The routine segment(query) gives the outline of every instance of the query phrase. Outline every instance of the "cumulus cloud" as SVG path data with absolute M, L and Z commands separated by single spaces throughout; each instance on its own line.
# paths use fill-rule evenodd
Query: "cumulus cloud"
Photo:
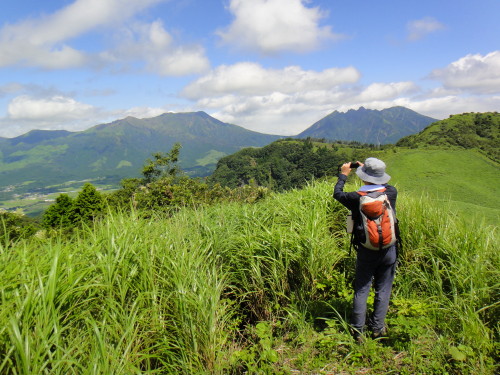
M 442 81 L 442 85 L 424 89 L 412 81 L 390 82 L 376 82 L 366 85 L 360 82 L 362 76 L 355 67 L 339 68 L 332 68 L 321 71 L 305 70 L 296 66 L 291 66 L 280 69 L 268 69 L 258 64 L 249 62 L 220 66 L 187 85 L 182 92 L 182 96 L 194 101 L 193 108 L 202 109 L 222 120 L 240 125 L 259 132 L 287 135 L 297 134 L 334 110 L 345 111 L 361 107 L 380 110 L 394 106 L 404 106 L 425 115 L 440 119 L 456 113 L 497 111 L 500 105 L 500 51 L 495 51 L 486 55 L 467 55 L 443 69 L 432 71 L 431 78 Z
M 445 28 L 445 26 L 441 23 L 435 19 L 431 17 L 425 17 L 422 19 L 412 21 L 407 24 L 407 28 L 408 34 L 407 39 L 410 41 L 416 41 L 421 39 L 430 34 Z
M 209 69 L 210 65 L 203 48 L 197 45 L 187 46 L 179 46 L 175 44 L 173 38 L 170 34 L 164 27 L 162 21 L 158 20 L 148 24 L 142 23 L 136 23 L 126 28 L 121 29 L 119 35 L 119 41 L 116 48 L 101 55 L 102 58 L 116 64 L 126 65 L 132 62 L 143 60 L 145 61 L 147 71 L 165 76 L 179 76 L 204 72 Z
M 135 107 L 122 111 L 116 111 L 117 118 L 124 118 L 130 116 L 137 118 L 150 118 L 155 117 L 167 112 L 164 108 L 142 107 Z
M 147 71 L 158 74 L 176 76 L 203 72 L 210 67 L 202 46 L 178 46 L 174 44 L 172 36 L 167 32 L 160 20 L 147 24 L 141 24 L 137 22 L 125 22 L 141 11 L 151 6 L 169 0 L 76 0 L 75 2 L 50 15 L 5 26 L 0 30 L 0 67 L 17 64 L 21 65 L 39 67 L 46 69 L 60 69 L 90 66 L 116 65 L 129 68 L 139 61 L 143 63 Z M 93 54 L 74 48 L 70 44 L 73 39 L 95 30 L 106 30 L 120 36 L 115 41 L 117 46 L 108 51 Z
M 500 93 L 500 51 L 494 51 L 484 56 L 477 54 L 470 54 L 454 62 L 442 69 L 435 70 L 430 74 L 430 78 L 441 81 L 446 88 L 455 89 L 459 89 L 463 91 L 469 91 L 474 93 L 485 94 Z
M 354 67 L 340 68 L 332 68 L 321 71 L 304 70 L 297 66 L 289 66 L 282 69 L 267 69 L 256 63 L 245 62 L 232 65 L 222 65 L 185 87 L 181 94 L 191 99 L 196 99 L 208 96 L 222 96 L 228 94 L 237 93 L 241 95 L 263 95 L 277 92 L 289 94 L 327 89 L 341 85 L 355 82 L 359 80 L 360 74 Z
M 223 42 L 239 48 L 248 48 L 266 54 L 271 54 L 284 51 L 305 52 L 316 49 L 326 40 L 335 40 L 342 37 L 333 33 L 329 26 L 320 26 L 318 21 L 325 16 L 319 7 L 309 8 L 304 5 L 308 1 L 302 0 L 255 0 L 251 1 L 241 0 L 230 0 L 229 9 L 234 16 L 234 21 L 225 30 L 219 30 L 217 34 L 221 37 Z
M 363 90 L 358 97 L 358 100 L 361 102 L 380 101 L 381 100 L 392 99 L 402 95 L 409 94 L 418 90 L 418 87 L 412 82 L 397 82 L 395 83 L 374 83 L 370 85 Z
M 52 14 L 35 19 L 30 19 L 14 24 L 7 24 L 0 31 L 0 67 L 20 63 L 30 66 L 38 66 L 51 69 L 75 67 L 80 66 L 88 62 L 86 54 L 71 47 L 66 43 L 71 39 L 98 28 L 110 25 L 114 25 L 127 19 L 137 12 L 163 0 L 146 0 L 139 2 L 132 0 L 77 0 L 71 4 Z
M 63 129 L 73 131 L 83 130 L 91 126 L 98 124 L 101 120 L 110 119 L 110 113 L 106 113 L 100 109 L 89 104 L 80 102 L 70 97 L 58 95 L 43 97 L 35 97 L 27 95 L 21 95 L 12 99 L 7 108 L 7 115 L 0 119 L 0 131 L 3 136 L 11 137 L 23 134 L 33 129 L 52 130 Z
M 79 119 L 95 112 L 95 108 L 87 104 L 78 102 L 72 98 L 57 96 L 46 98 L 34 98 L 27 95 L 23 95 L 15 98 L 11 101 L 8 107 L 8 117 L 13 120 L 47 121 L 48 120 L 57 122 L 70 120 Z

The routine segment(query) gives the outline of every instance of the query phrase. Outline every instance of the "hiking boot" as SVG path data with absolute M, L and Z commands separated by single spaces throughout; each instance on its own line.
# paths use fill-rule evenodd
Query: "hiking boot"
M 365 339 L 363 335 L 362 334 L 358 334 L 353 336 L 357 344 L 363 344 L 365 341 Z
M 365 341 L 365 337 L 364 337 L 363 333 L 355 329 L 352 329 L 351 332 L 352 337 L 353 337 L 357 344 L 361 344 Z
M 372 332 L 372 338 L 375 339 L 387 337 L 387 328 L 385 327 L 380 330 L 376 330 Z

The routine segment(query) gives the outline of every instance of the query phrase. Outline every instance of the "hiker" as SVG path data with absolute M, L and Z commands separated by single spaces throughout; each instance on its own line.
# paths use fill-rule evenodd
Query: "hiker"
M 385 322 L 395 272 L 397 256 L 396 244 L 394 239 L 384 246 L 372 246 L 364 237 L 368 236 L 363 227 L 363 217 L 360 207 L 360 200 L 367 194 L 371 196 L 375 191 L 375 195 L 386 194 L 382 197 L 389 201 L 393 210 L 391 214 L 394 219 L 393 235 L 396 236 L 397 228 L 395 214 L 397 191 L 395 187 L 387 184 L 390 179 L 389 175 L 385 172 L 386 166 L 383 161 L 375 158 L 367 158 L 364 163 L 344 163 L 340 168 L 338 179 L 334 189 L 334 198 L 350 210 L 354 224 L 352 242 L 357 252 L 353 308 L 351 323 L 352 333 L 357 342 L 362 342 L 367 310 L 367 300 L 373 280 L 375 296 L 373 311 L 368 320 L 368 326 L 372 334 L 372 338 L 385 337 L 387 333 Z M 356 168 L 356 174 L 362 180 L 364 184 L 359 191 L 347 192 L 343 191 L 347 177 L 353 168 Z

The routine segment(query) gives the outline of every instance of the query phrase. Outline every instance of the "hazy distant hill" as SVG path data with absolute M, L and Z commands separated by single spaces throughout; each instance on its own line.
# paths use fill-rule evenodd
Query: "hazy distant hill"
M 31 186 L 60 183 L 66 181 L 102 177 L 110 178 L 114 183 L 123 178 L 137 176 L 146 159 L 154 152 L 168 152 L 176 141 L 182 144 L 180 165 L 183 169 L 195 171 L 199 174 L 207 174 L 213 170 L 218 159 L 225 155 L 233 153 L 244 147 L 256 147 L 265 145 L 281 137 L 253 132 L 238 126 L 222 122 L 203 112 L 191 113 L 167 113 L 154 118 L 140 119 L 130 117 L 107 124 L 98 125 L 85 131 L 77 132 L 35 130 L 15 138 L 0 138 L 0 186 L 30 182 Z
M 361 107 L 357 110 L 350 110 L 344 113 L 335 111 L 317 122 L 296 137 L 303 138 L 309 137 L 316 138 L 323 138 L 331 140 L 356 141 L 363 143 L 380 144 L 385 144 L 394 143 L 403 137 L 412 134 L 417 133 L 436 120 L 430 117 L 424 116 L 404 107 L 394 107 L 382 110 L 372 110 Z
M 429 126 L 419 133 L 412 135 L 406 137 L 397 142 L 398 146 L 414 148 L 421 148 L 431 146 L 437 146 L 441 148 L 454 147 L 469 149 L 477 149 L 496 162 L 500 162 L 500 114 L 497 112 L 489 112 L 485 113 L 466 113 L 458 115 L 452 115 L 447 119 L 436 122 Z

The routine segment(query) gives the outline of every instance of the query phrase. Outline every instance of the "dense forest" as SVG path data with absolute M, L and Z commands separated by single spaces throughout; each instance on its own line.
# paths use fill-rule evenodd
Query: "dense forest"
M 336 176 L 338 165 L 351 159 L 361 159 L 372 146 L 360 144 L 359 142 L 329 143 L 324 140 L 308 138 L 304 140 L 294 139 L 285 139 L 276 141 L 262 148 L 247 148 L 219 160 L 215 171 L 209 178 L 210 182 L 233 188 L 239 186 L 250 184 L 264 186 L 276 191 L 282 191 L 302 187 L 309 181 L 327 176 Z

